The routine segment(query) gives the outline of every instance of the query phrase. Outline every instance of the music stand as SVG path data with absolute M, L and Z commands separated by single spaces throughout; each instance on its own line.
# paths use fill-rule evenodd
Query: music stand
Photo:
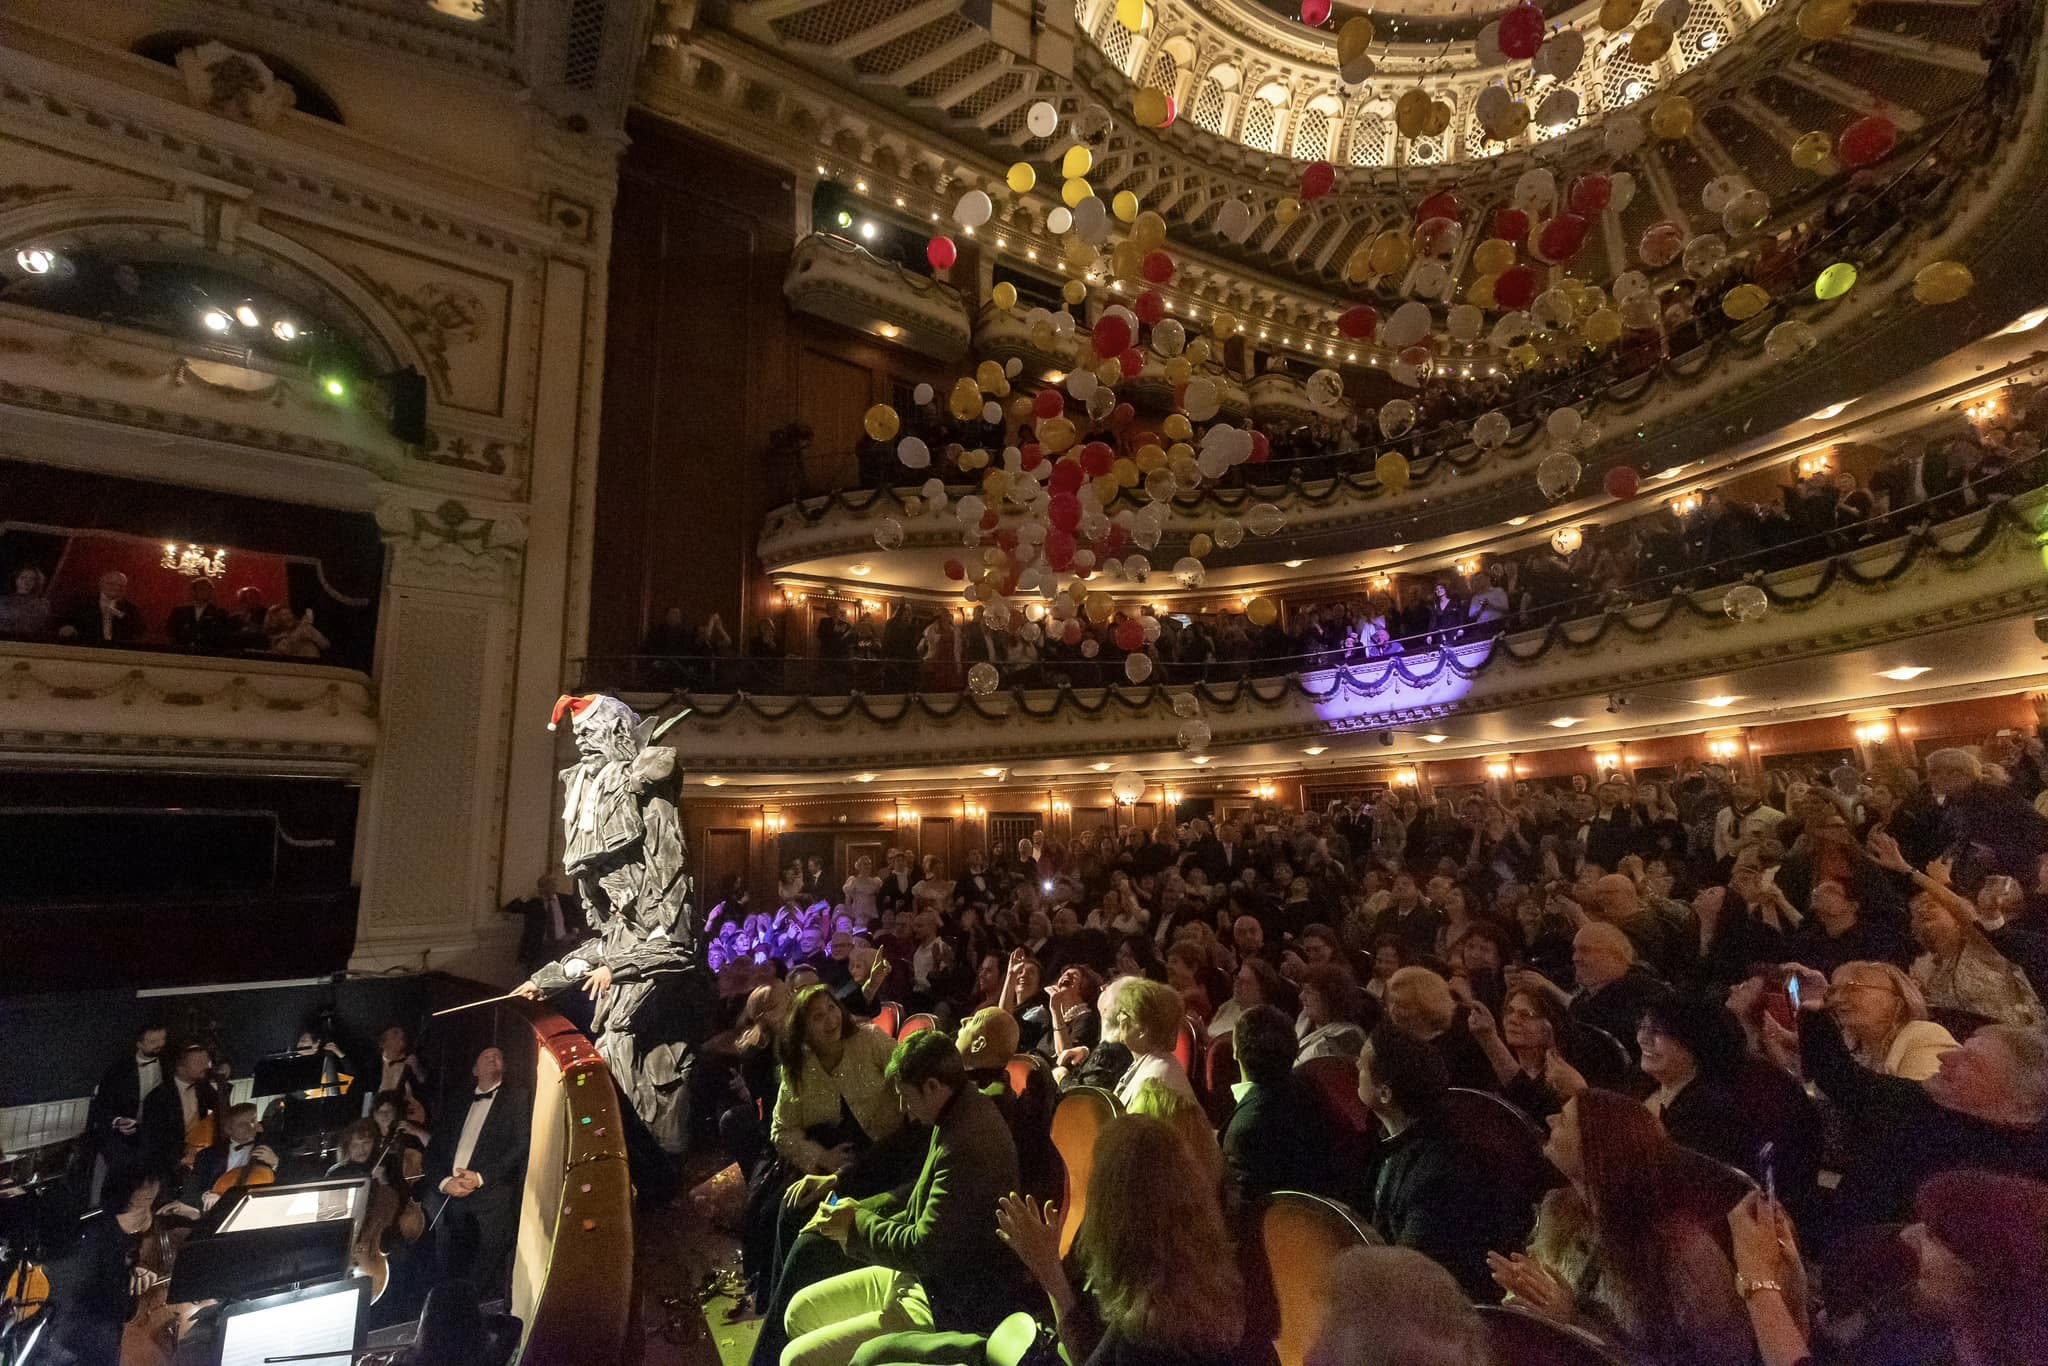
M 293 1095 L 326 1087 L 326 1065 L 331 1056 L 323 1051 L 311 1054 L 285 1054 L 262 1058 L 256 1064 L 252 1080 L 251 1094 L 260 1096 Z
M 211 1236 L 191 1239 L 181 1251 L 174 1268 L 170 1292 L 174 1303 L 242 1299 L 340 1278 L 350 1269 L 353 1240 L 367 1209 L 368 1179 L 359 1177 L 300 1183 L 247 1187 Z
M 215 1366 L 264 1366 L 268 1363 L 295 1362 L 313 1366 L 346 1366 L 365 1347 L 366 1311 L 371 1301 L 371 1282 L 359 1276 L 232 1304 L 222 1310 Z

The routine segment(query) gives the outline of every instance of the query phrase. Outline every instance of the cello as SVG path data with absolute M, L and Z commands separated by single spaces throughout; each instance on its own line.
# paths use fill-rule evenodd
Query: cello
M 414 1243 L 424 1234 L 426 1225 L 422 1208 L 407 1187 L 390 1179 L 387 1168 L 401 1133 L 395 1126 L 383 1149 L 367 1165 L 369 1184 L 368 1204 L 352 1247 L 352 1272 L 371 1280 L 373 1303 L 381 1298 L 389 1284 L 389 1256 L 385 1250 L 386 1235 L 395 1230 L 404 1243 Z M 343 1164 L 353 1163 L 352 1146 L 364 1136 L 359 1131 L 344 1135 Z

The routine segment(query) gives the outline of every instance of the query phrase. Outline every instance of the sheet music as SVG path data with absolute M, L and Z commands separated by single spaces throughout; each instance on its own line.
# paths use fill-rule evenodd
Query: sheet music
M 272 1357 L 334 1352 L 333 1361 L 345 1363 L 351 1359 L 356 1338 L 356 1325 L 363 1299 L 361 1288 L 354 1288 L 223 1318 L 220 1366 L 261 1366 Z

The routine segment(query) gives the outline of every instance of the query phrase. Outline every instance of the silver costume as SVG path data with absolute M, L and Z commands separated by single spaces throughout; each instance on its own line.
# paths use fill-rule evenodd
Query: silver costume
M 685 977 L 700 966 L 684 839 L 675 800 L 679 780 L 675 750 L 648 744 L 659 732 L 614 697 L 563 698 L 555 712 L 571 709 L 579 762 L 561 773 L 565 786 L 563 871 L 575 881 L 596 935 L 535 972 L 531 982 L 546 996 L 567 990 L 598 967 L 611 970 L 611 989 L 597 1001 L 592 1027 L 596 1047 L 638 1115 L 667 1153 L 682 1153 L 688 1130 L 684 1064 L 687 1058 L 674 998 Z

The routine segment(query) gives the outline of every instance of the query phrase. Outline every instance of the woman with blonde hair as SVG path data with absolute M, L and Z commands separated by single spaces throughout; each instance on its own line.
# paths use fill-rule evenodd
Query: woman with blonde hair
M 1073 1248 L 1086 1296 L 1070 1281 L 1059 1254 L 1060 1212 L 1054 1205 L 1012 1196 L 997 1203 L 998 1230 L 1051 1300 L 1065 1358 L 1076 1366 L 1102 1366 L 1139 1360 L 1159 1366 L 1219 1366 L 1244 1359 L 1244 1289 L 1214 1182 L 1208 1182 L 1172 1125 L 1149 1115 L 1126 1114 L 1109 1122 L 1097 1140 L 1087 1194 L 1087 1213 Z
M 1918 984 L 1892 963 L 1865 960 L 1848 962 L 1836 969 L 1831 980 L 1827 1002 L 1852 1056 L 1866 1068 L 1888 1075 L 1924 1082 L 1939 1070 L 1941 1056 L 1959 1045 L 1943 1025 L 1930 1020 L 1927 1002 Z
M 1330 1266 L 1330 1292 L 1323 1327 L 1307 1358 L 1307 1366 L 1486 1366 L 1489 1358 L 1484 1324 L 1450 1272 L 1424 1254 L 1406 1247 L 1357 1247 L 1340 1255 Z
M 1220 1191 L 1224 1175 L 1223 1156 L 1216 1133 L 1203 1109 L 1184 1093 L 1171 1089 L 1156 1079 L 1148 1079 L 1138 1086 L 1127 1112 L 1157 1118 L 1172 1127 L 1188 1149 L 1197 1166 L 1212 1178 L 1212 1184 Z
M 1128 1109 L 1140 1085 L 1152 1079 L 1182 1094 L 1191 1102 L 1198 1103 L 1187 1074 L 1173 1051 L 1187 1014 L 1177 991 L 1165 984 L 1140 977 L 1122 977 L 1103 990 L 1103 1041 L 1123 1043 L 1134 1059 L 1115 1089 L 1118 1100 Z

